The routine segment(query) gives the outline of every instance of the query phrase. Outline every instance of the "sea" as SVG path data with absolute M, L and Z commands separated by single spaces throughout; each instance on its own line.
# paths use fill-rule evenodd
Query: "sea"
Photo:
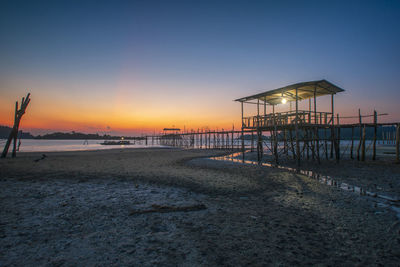
M 145 141 L 138 141 L 130 140 L 131 144 L 129 145 L 101 145 L 105 140 L 54 140 L 32 139 L 21 139 L 21 143 L 18 152 L 44 152 L 77 151 L 97 150 L 114 149 L 139 148 L 166 147 L 162 145 L 152 145 L 150 140 L 146 146 Z M 351 141 L 343 140 L 341 144 L 342 149 L 349 150 Z M 377 146 L 387 149 L 391 147 L 394 149 L 394 144 L 382 144 L 382 141 L 378 141 Z M 366 142 L 366 148 L 367 154 L 372 152 L 372 141 L 368 140 Z M 0 139 L 0 148 L 1 152 L 6 142 L 6 139 Z M 251 147 L 251 140 L 245 140 L 245 148 L 250 149 Z M 239 147 L 241 142 L 240 140 L 235 140 L 235 146 Z M 358 141 L 354 140 L 354 149 L 356 150 L 358 145 Z M 279 147 L 282 149 L 283 143 L 279 142 Z M 255 140 L 252 147 L 256 148 L 256 142 Z M 12 145 L 11 145 L 9 151 L 12 151 Z M 269 144 L 267 141 L 264 145 Z M 264 150 L 268 150 L 266 146 Z
M 132 144 L 128 145 L 101 145 L 105 140 L 51 140 L 29 139 L 21 139 L 21 144 L 19 148 L 19 152 L 46 152 L 69 151 L 82 151 L 93 150 L 118 149 L 135 148 L 158 147 L 164 147 L 159 145 L 151 145 L 151 141 L 147 146 L 143 141 L 135 142 L 131 141 Z M 0 149 L 2 150 L 6 142 L 6 139 L 0 139 Z M 12 143 L 9 150 L 12 151 Z

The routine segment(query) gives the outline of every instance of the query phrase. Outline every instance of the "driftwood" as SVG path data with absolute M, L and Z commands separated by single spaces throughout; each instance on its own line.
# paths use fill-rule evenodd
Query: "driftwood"
M 11 132 L 7 140 L 6 144 L 2 153 L 1 157 L 4 158 L 6 157 L 11 143 L 14 139 L 12 157 L 16 157 L 17 144 L 17 140 L 20 122 L 22 117 L 25 113 L 27 107 L 30 101 L 30 93 L 28 93 L 26 97 L 27 98 L 22 98 L 21 105 L 19 109 L 18 108 L 18 101 L 16 102 L 15 109 L 15 113 L 14 124 Z
M 177 207 L 173 206 L 165 206 L 154 204 L 153 203 L 152 208 L 153 209 L 143 210 L 132 210 L 129 215 L 133 215 L 149 213 L 163 213 L 176 212 L 180 212 L 197 211 L 207 209 L 207 207 L 203 204 L 188 206 Z
M 38 159 L 35 159 L 34 162 L 38 162 L 45 159 L 47 156 L 44 154 L 42 154 L 42 157 Z

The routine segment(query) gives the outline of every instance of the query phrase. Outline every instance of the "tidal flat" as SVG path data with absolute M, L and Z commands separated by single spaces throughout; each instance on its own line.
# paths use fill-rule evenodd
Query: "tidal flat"
M 400 222 L 391 209 L 377 205 L 372 198 L 367 198 L 322 184 L 306 176 L 273 168 L 250 166 L 210 160 L 208 157 L 225 154 L 227 151 L 170 149 L 153 148 L 95 151 L 45 153 L 47 157 L 42 158 L 42 153 L 20 153 L 16 159 L 7 158 L 0 161 L 0 266 L 73 266 L 127 265 L 142 266 L 233 266 L 353 265 L 375 265 L 396 266 L 400 260 Z M 201 205 L 204 209 L 181 211 L 179 207 L 195 207 Z M 376 170 L 391 168 L 396 175 L 397 165 L 389 165 Z M 371 171 L 371 167 L 356 165 L 358 169 Z M 356 172 L 348 163 L 346 167 L 352 175 Z M 159 207 L 170 207 L 161 213 Z M 339 169 L 342 176 L 347 170 Z M 328 165 L 330 174 L 334 168 Z M 152 211 L 142 213 L 136 211 Z

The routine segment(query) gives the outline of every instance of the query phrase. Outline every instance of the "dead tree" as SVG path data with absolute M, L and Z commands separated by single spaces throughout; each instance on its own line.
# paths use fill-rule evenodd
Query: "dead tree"
M 26 97 L 27 98 L 22 98 L 21 105 L 19 109 L 18 108 L 18 101 L 16 102 L 15 109 L 15 113 L 14 124 L 11 132 L 7 140 L 6 144 L 2 153 L 1 158 L 5 158 L 7 155 L 11 142 L 14 140 L 13 147 L 12 157 L 16 157 L 17 141 L 17 140 L 19 129 L 20 122 L 22 117 L 25 113 L 27 107 L 30 101 L 30 93 L 28 93 Z

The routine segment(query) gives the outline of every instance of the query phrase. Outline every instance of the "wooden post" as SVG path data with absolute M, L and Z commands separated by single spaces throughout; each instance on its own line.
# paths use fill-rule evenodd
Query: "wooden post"
M 327 130 L 328 129 L 324 128 L 324 139 L 325 151 L 325 155 L 327 161 L 328 159 L 328 150 L 327 135 Z
M 310 148 L 309 141 L 310 137 L 308 136 L 309 134 L 309 132 L 306 128 L 305 133 L 305 137 L 306 153 L 306 157 L 308 161 L 309 159 L 309 146 Z M 312 148 L 312 158 L 314 161 L 314 151 Z
M 296 113 L 295 126 L 296 144 L 296 152 L 297 166 L 299 169 L 301 160 L 300 149 L 299 139 L 298 124 L 298 92 L 298 88 L 296 88 Z
M 275 121 L 274 132 L 274 156 L 276 165 L 280 164 L 279 163 L 278 154 L 278 143 L 277 126 Z
M 296 154 L 293 141 L 292 129 L 289 130 L 289 135 L 291 146 L 292 153 L 293 157 L 293 159 L 296 159 Z
M 357 150 L 357 159 L 359 162 L 360 158 L 360 151 L 362 140 L 362 118 L 360 108 L 359 110 L 359 142 Z
M 231 149 L 234 150 L 234 125 L 232 125 L 231 141 Z
M 252 153 L 254 150 L 254 133 L 252 130 L 251 135 L 251 149 L 250 149 Z
M 287 131 L 285 128 L 283 131 L 283 140 L 284 138 L 283 142 L 284 142 L 283 146 L 284 154 L 287 155 L 288 155 L 287 140 Z
M 334 121 L 335 117 L 334 116 L 334 94 L 332 94 L 331 97 L 331 107 L 332 117 L 331 126 L 332 124 L 331 133 L 331 146 L 330 157 L 333 158 L 333 150 L 334 148 L 336 152 L 335 132 Z
M 265 121 L 266 111 L 266 99 L 264 99 L 264 119 Z
M 400 161 L 399 151 L 400 149 L 400 124 L 397 124 L 396 129 L 396 161 L 399 165 Z
M 319 139 L 319 127 L 317 126 L 318 122 L 317 113 L 317 108 L 316 91 L 316 86 L 314 89 L 314 117 L 316 126 L 315 127 L 315 141 L 317 162 L 320 163 Z
M 262 133 L 259 127 L 257 127 L 257 153 L 258 163 L 260 164 L 262 160 L 263 153 L 262 148 L 262 139 L 261 137 Z
M 204 148 L 207 149 L 208 147 L 207 140 L 208 142 L 207 133 L 207 129 L 205 129 L 204 132 Z
M 377 113 L 375 109 L 374 111 L 374 128 L 373 145 L 373 153 L 372 160 L 376 160 L 376 147 L 377 131 Z
M 224 131 L 222 128 L 222 131 L 220 133 L 220 149 L 223 149 L 224 145 Z
M 200 133 L 200 149 L 202 149 L 203 145 L 203 128 Z
M 216 133 L 214 129 L 213 136 L 213 148 L 216 149 Z
M 243 113 L 244 115 L 243 106 L 243 102 L 241 102 L 241 113 L 242 121 L 241 136 L 242 152 L 242 159 L 243 163 L 245 159 L 244 140 L 244 134 L 243 130 L 244 126 L 243 121 Z
M 340 144 L 341 134 L 340 130 L 341 131 L 339 118 L 339 114 L 337 114 L 337 130 L 338 128 L 337 132 L 338 132 L 336 144 L 337 144 L 336 147 L 336 153 L 335 151 L 336 157 L 336 161 L 339 162 L 340 158 Z
M 353 155 L 354 139 L 354 128 L 352 125 L 351 129 L 352 129 L 351 138 L 351 142 L 350 157 L 352 159 L 354 159 Z
M 366 131 L 366 126 L 364 125 L 362 133 L 362 139 L 361 154 L 361 161 L 365 161 L 365 147 Z

